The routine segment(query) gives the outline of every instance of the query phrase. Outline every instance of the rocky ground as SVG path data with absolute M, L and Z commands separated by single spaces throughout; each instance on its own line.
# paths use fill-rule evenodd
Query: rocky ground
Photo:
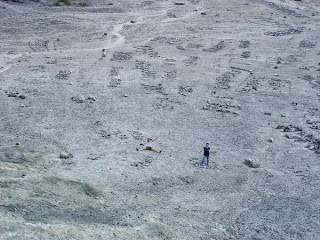
M 112 1 L 96 0 L 71 2 L 71 6 L 49 0 L 1 0 L 0 8 L 0 239 L 162 239 L 313 240 L 320 240 L 320 148 L 320 3 L 316 0 L 190 0 Z M 207 141 L 215 152 L 211 169 L 199 167 L 201 156 L 199 152 Z M 162 154 L 135 151 L 142 143 L 140 137 L 159 137 L 154 146 L 163 150 Z M 106 55 L 102 57 L 102 49 L 106 49 Z

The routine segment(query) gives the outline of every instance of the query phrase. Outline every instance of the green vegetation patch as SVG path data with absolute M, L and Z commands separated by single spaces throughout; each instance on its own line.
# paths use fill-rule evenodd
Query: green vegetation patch
M 84 2 L 80 2 L 79 5 L 79 6 L 84 7 L 88 6 L 88 3 Z
M 60 0 L 54 3 L 56 4 L 53 5 L 57 6 L 61 6 L 63 4 L 67 6 L 71 6 L 72 4 L 71 0 Z

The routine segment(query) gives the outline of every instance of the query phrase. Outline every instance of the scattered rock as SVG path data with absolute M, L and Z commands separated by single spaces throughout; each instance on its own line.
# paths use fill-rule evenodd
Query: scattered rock
M 242 51 L 241 57 L 245 58 L 247 58 L 245 59 L 250 58 L 251 52 L 247 51 L 243 52 Z
M 196 65 L 197 62 L 199 58 L 198 56 L 190 56 L 186 59 L 182 61 L 184 62 L 186 66 L 195 65 Z
M 27 67 L 31 70 L 29 71 L 39 71 L 44 69 L 46 68 L 42 65 L 35 65 L 33 66 L 29 66 Z M 19 59 L 18 62 L 20 61 Z
M 275 128 L 278 129 L 283 129 L 283 132 L 297 132 L 302 131 L 302 128 L 297 126 L 291 125 L 286 126 L 284 125 L 279 125 Z
M 64 159 L 61 161 L 61 165 L 64 166 L 75 166 L 76 164 L 76 162 L 72 161 L 71 161 L 68 159 Z
M 144 1 L 141 3 L 141 7 L 147 7 L 152 5 L 155 3 L 152 1 Z
M 222 89 L 230 89 L 230 83 L 232 79 L 232 78 L 236 76 L 236 73 L 231 71 L 225 73 L 224 72 L 221 76 L 217 77 L 217 86 L 215 87 Z
M 314 80 L 314 77 L 310 75 L 305 75 L 301 77 L 300 78 L 307 81 L 311 81 Z M 304 70 L 310 70 L 305 68 L 304 68 Z M 301 69 L 303 68 L 298 68 Z
M 93 124 L 96 126 L 102 126 L 104 124 L 100 121 L 97 121 Z
M 156 78 L 155 77 L 156 72 L 151 68 L 151 64 L 149 62 L 145 61 L 140 61 L 136 60 L 135 64 L 136 69 L 140 69 L 142 71 L 142 75 L 143 77 L 148 79 L 152 78 Z
M 110 73 L 109 76 L 111 77 L 115 77 L 119 76 L 119 73 L 121 68 L 119 67 L 111 67 Z
M 69 153 L 68 153 L 64 151 L 63 150 L 60 154 L 60 158 L 62 159 L 66 159 L 70 157 Z
M 269 112 L 264 112 L 264 115 L 266 115 L 270 116 L 272 114 Z
M 116 88 L 120 85 L 121 85 L 122 80 L 117 78 L 112 78 L 107 86 L 112 88 Z
M 191 176 L 187 176 L 189 175 L 185 176 L 179 176 L 179 179 L 184 182 L 188 184 L 193 184 L 195 181 L 193 177 Z
M 141 46 L 137 46 L 133 48 L 140 50 L 138 51 L 142 51 L 143 54 L 146 54 L 151 57 L 158 57 L 159 55 L 160 54 L 156 51 L 155 51 L 153 47 L 147 45 L 143 45 Z
M 49 51 L 48 44 L 49 46 L 49 41 L 45 40 L 47 41 L 40 40 L 36 40 L 33 42 L 29 42 L 29 47 L 30 47 L 32 51 L 37 52 L 44 52 Z
M 187 96 L 187 94 L 194 92 L 192 91 L 194 90 L 190 87 L 186 86 L 179 86 L 179 90 L 178 92 L 180 95 Z
M 249 69 L 246 69 L 238 67 L 231 66 L 230 68 L 235 69 L 233 70 L 238 70 L 247 72 L 251 74 L 253 74 L 253 70 Z M 234 72 L 233 75 L 235 75 Z
M 316 44 L 313 43 L 305 40 L 303 40 L 299 43 L 299 47 L 306 48 L 314 48 Z
M 232 103 L 228 101 L 221 100 L 218 102 L 213 102 L 207 101 L 206 105 L 203 106 L 203 110 L 214 111 L 224 113 L 226 113 L 238 115 L 239 113 L 236 111 L 233 110 L 241 110 L 241 107 L 238 105 L 232 104 Z
M 24 95 L 19 95 L 19 98 L 24 99 L 27 97 Z
M 104 130 L 100 130 L 99 133 L 102 138 L 106 138 L 107 139 L 111 138 L 111 134 L 107 132 Z M 101 125 L 99 124 L 96 125 L 101 126 L 102 124 Z
M 195 43 L 189 43 L 187 46 L 187 48 L 191 48 L 198 49 L 204 47 L 204 45 L 203 44 Z
M 88 96 L 86 100 L 95 101 L 96 101 L 96 98 L 93 96 L 89 96 L 89 98 Z
M 75 97 L 71 97 L 71 100 L 76 102 L 77 103 L 84 103 L 85 102 L 85 98 L 82 96 L 77 96 Z
M 131 52 L 114 52 L 113 54 L 113 58 L 112 56 L 111 61 L 127 61 L 131 59 L 133 57 L 133 53 Z
M 70 78 L 70 76 L 72 72 L 72 70 L 60 70 L 59 73 L 54 77 L 57 79 L 65 80 L 66 79 Z
M 315 148 L 315 146 L 311 145 L 312 146 L 308 146 L 309 151 L 310 150 L 314 150 Z
M 245 162 L 246 165 L 252 168 L 258 168 L 260 167 L 260 163 L 259 160 L 253 157 L 250 157 L 246 159 Z
M 88 158 L 88 159 L 93 161 L 98 160 L 103 156 L 103 154 L 99 155 L 95 155 L 91 154 L 90 155 Z
M 303 141 L 302 137 L 298 136 L 285 134 L 285 137 L 289 139 L 294 139 L 296 141 Z
M 174 98 L 162 97 L 158 97 L 157 99 L 158 101 L 154 104 L 156 108 L 157 109 L 172 110 L 178 105 L 182 105 L 182 102 Z
M 263 0 L 260 2 L 262 3 L 268 7 L 270 8 L 284 13 L 298 18 L 301 18 L 306 17 L 290 9 L 286 6 Z
M 47 61 L 47 64 L 57 64 L 57 60 L 49 60 L 51 61 Z
M 210 48 L 206 49 L 202 49 L 202 51 L 207 52 L 209 52 L 214 53 L 219 51 L 223 49 L 224 47 L 225 49 L 225 43 L 224 41 L 220 41 L 219 43 Z
M 153 41 L 157 41 L 163 44 L 176 45 L 174 44 L 181 45 L 183 43 L 183 39 L 181 39 L 176 37 L 172 37 L 158 36 L 160 37 L 156 37 L 151 40 L 153 43 Z
M 16 93 L 10 93 L 9 92 L 8 97 L 17 97 L 18 94 Z
M 177 75 L 177 71 L 175 70 L 166 72 L 165 73 L 164 77 L 169 80 L 174 81 L 176 79 Z
M 133 166 L 137 168 L 137 169 L 141 169 L 146 167 L 150 165 L 153 161 L 155 159 L 150 156 L 146 156 L 144 159 L 136 162 L 131 163 L 131 166 Z
M 186 50 L 184 47 L 180 46 L 176 46 L 177 49 L 180 50 Z
M 283 129 L 283 131 L 288 133 L 290 134 L 285 134 L 284 136 L 289 139 L 293 139 L 296 142 L 307 143 L 308 145 L 304 147 L 306 147 L 311 150 L 318 150 L 320 147 L 320 138 L 312 134 L 309 134 L 303 131 L 301 127 L 290 125 L 288 126 L 280 125 L 275 129 Z
M 185 5 L 185 3 L 177 2 L 175 3 L 173 4 L 175 5 Z
M 177 16 L 176 15 L 172 13 L 168 13 L 167 16 L 171 18 L 177 18 Z
M 295 28 L 290 28 L 290 29 L 274 31 L 268 31 L 264 33 L 266 35 L 273 36 L 277 37 L 282 36 L 294 34 L 301 34 L 303 30 L 303 28 L 299 28 L 293 29 Z
M 241 40 L 240 43 L 239 48 L 248 48 L 250 45 L 251 44 L 250 41 L 245 40 Z

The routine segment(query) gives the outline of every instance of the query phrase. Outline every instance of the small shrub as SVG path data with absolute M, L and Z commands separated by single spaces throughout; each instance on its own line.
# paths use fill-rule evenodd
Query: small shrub
M 54 6 L 61 6 L 63 4 L 67 6 L 71 6 L 72 4 L 71 0 L 60 0 L 56 2 L 55 1 Z
M 79 6 L 84 7 L 88 6 L 88 3 L 84 2 L 80 2 L 79 5 Z
M 62 0 L 63 3 L 67 6 L 71 6 L 72 5 L 71 0 Z

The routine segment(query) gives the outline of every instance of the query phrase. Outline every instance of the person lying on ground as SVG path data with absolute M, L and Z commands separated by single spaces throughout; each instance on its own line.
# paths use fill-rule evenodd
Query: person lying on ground
M 158 138 L 158 137 L 154 139 L 148 138 L 149 139 L 144 139 L 141 137 L 140 139 L 144 141 L 145 141 L 144 147 L 140 149 L 136 148 L 137 152 L 138 151 L 150 150 L 155 152 L 160 153 L 163 151 L 161 150 L 159 151 L 153 147 L 152 143 L 156 141 Z

